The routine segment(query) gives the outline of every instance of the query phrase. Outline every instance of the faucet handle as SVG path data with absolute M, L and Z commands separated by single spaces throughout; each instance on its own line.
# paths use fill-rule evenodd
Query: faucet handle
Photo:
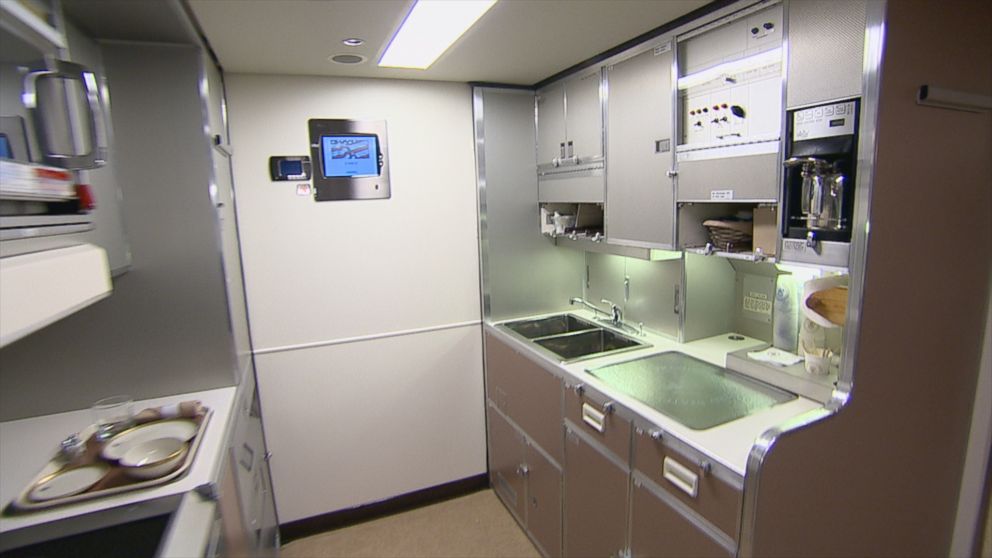
M 620 307 L 616 304 L 604 298 L 601 302 L 610 306 L 612 313 L 612 320 L 615 325 L 620 325 L 622 320 L 622 311 Z

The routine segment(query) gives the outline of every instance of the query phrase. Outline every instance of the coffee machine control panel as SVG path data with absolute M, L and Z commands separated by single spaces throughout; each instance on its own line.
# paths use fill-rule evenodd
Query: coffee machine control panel
M 830 105 L 818 106 L 793 112 L 793 141 L 799 141 L 848 135 L 853 135 L 855 131 L 855 101 L 848 101 Z

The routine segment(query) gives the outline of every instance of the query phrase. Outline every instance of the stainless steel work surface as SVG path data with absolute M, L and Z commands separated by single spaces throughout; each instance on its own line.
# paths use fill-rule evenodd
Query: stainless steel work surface
M 704 430 L 748 415 L 783 402 L 795 399 L 796 395 L 750 379 L 726 369 L 678 352 L 666 352 L 647 357 L 588 370 L 587 372 L 620 391 L 635 398 L 693 430 Z

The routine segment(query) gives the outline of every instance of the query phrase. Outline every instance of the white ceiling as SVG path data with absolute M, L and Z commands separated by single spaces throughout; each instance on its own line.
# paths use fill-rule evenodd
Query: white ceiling
M 187 0 L 190 7 L 226 72 L 396 78 L 531 85 L 707 4 L 708 0 L 501 0 L 427 71 L 378 68 L 375 63 L 412 4 L 412 0 Z M 340 65 L 327 60 L 335 54 L 360 54 L 368 60 L 358 65 Z M 345 47 L 340 41 L 352 37 L 362 38 L 367 42 L 361 47 Z

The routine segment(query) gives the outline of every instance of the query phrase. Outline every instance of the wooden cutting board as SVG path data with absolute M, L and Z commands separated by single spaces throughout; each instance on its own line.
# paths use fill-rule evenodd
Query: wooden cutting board
M 842 326 L 846 324 L 846 312 L 848 300 L 848 286 L 838 286 L 812 293 L 806 300 L 806 304 L 807 308 L 820 315 L 835 325 Z

